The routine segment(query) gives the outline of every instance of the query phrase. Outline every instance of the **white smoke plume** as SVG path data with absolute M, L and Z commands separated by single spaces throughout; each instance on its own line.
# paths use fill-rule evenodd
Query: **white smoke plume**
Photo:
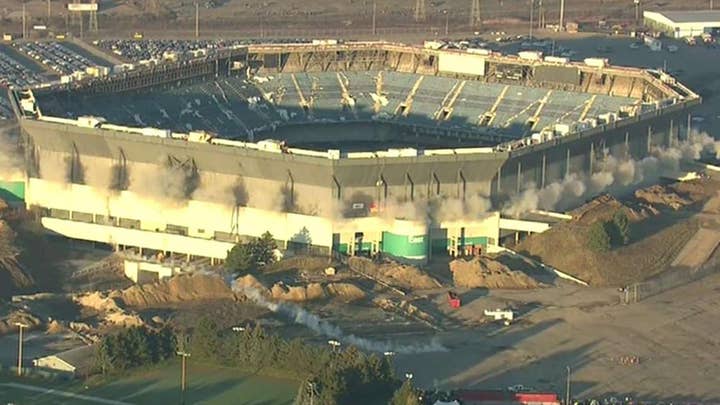
M 612 156 L 606 156 L 598 165 L 597 171 L 588 176 L 572 174 L 560 181 L 552 183 L 543 188 L 539 188 L 534 184 L 528 184 L 525 190 L 511 198 L 502 208 L 502 212 L 507 215 L 516 216 L 537 209 L 547 210 L 560 209 L 577 203 L 589 197 L 608 190 L 615 190 L 649 181 L 679 170 L 681 162 L 685 160 L 694 160 L 700 158 L 703 152 L 710 152 L 715 154 L 716 158 L 720 158 L 720 142 L 706 134 L 693 133 L 688 140 L 674 147 L 654 149 L 649 157 L 638 160 L 627 159 L 621 160 Z
M 305 326 L 318 334 L 331 338 L 338 339 L 344 344 L 355 346 L 361 349 L 374 352 L 393 352 L 402 354 L 406 354 L 447 351 L 448 349 L 444 347 L 437 341 L 432 341 L 426 344 L 404 345 L 385 341 L 386 342 L 375 341 L 359 337 L 352 334 L 345 334 L 340 328 L 325 321 L 316 315 L 311 313 L 297 305 L 289 303 L 280 303 L 272 302 L 265 298 L 258 289 L 248 288 L 244 288 L 240 289 L 234 288 L 238 292 L 244 294 L 259 306 L 266 308 L 274 313 L 280 314 L 288 318 L 297 324 Z
M 7 128 L 0 128 L 0 180 L 9 181 L 22 181 L 24 177 L 23 169 L 24 165 L 24 159 L 17 147 L 17 137 L 11 134 L 16 127 L 9 127 Z

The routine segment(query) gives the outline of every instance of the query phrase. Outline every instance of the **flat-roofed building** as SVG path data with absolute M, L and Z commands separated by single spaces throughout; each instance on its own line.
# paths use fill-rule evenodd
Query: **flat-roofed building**
M 675 38 L 682 38 L 696 36 L 706 33 L 712 33 L 716 31 L 720 31 L 720 10 L 696 10 L 692 11 L 666 11 L 662 12 L 650 11 L 644 11 L 643 14 L 645 25 L 658 31 L 663 32 L 670 37 Z

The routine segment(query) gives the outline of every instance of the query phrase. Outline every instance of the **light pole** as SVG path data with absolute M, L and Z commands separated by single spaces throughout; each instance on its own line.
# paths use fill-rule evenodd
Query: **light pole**
M 376 31 L 376 15 L 377 7 L 376 9 L 377 4 L 376 0 L 373 0 L 372 13 L 372 35 L 375 36 L 377 32 Z
M 184 351 L 178 351 L 177 354 L 182 357 L 181 374 L 181 404 L 185 403 L 186 380 L 187 378 L 187 359 L 191 354 Z
M 534 13 L 534 6 L 535 0 L 530 0 L 530 18 L 529 35 L 529 39 L 532 40 L 533 36 Z
M 18 366 L 17 373 L 18 377 L 22 376 L 22 371 L 23 349 L 23 328 L 27 328 L 29 325 L 17 322 L 13 324 L 19 327 L 19 334 L 18 357 Z
M 566 405 L 570 405 L 571 389 L 571 368 L 568 364 L 568 366 L 566 366 L 567 375 L 566 384 L 566 399 L 565 401 Z
M 340 347 L 342 343 L 337 340 L 328 340 L 328 344 L 333 347 L 333 352 L 336 352 L 338 347 Z

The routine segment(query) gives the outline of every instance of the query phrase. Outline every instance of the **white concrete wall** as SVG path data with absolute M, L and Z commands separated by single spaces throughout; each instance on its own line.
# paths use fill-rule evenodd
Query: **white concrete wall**
M 184 201 L 174 201 L 148 198 L 130 191 L 115 192 L 83 185 L 55 182 L 33 178 L 29 180 L 26 195 L 27 206 L 36 206 L 140 220 L 142 229 L 147 231 L 164 230 L 167 224 L 188 227 L 188 236 L 205 239 L 213 238 L 215 231 L 230 233 L 236 228 L 238 234 L 258 237 L 268 230 L 277 240 L 291 240 L 301 234 L 307 235 L 313 245 L 331 247 L 332 243 L 332 221 L 326 218 L 240 207 L 233 214 L 234 206 L 194 200 Z M 126 238 L 127 232 L 115 231 L 109 236 L 106 231 L 92 229 L 98 240 L 87 236 L 79 239 L 102 241 L 111 236 L 123 240 L 123 244 L 155 248 L 151 246 L 132 242 Z M 160 238 L 155 235 L 142 238 L 152 242 L 153 246 L 164 245 L 168 251 L 183 252 L 194 249 L 182 246 L 182 249 L 170 248 L 178 239 L 171 237 L 176 235 L 165 235 Z M 71 230 L 77 234 L 81 229 L 91 231 L 87 227 L 63 225 L 63 229 Z M 195 253 L 191 253 L 209 257 L 220 257 Z
M 124 262 L 124 272 L 125 276 L 137 283 L 140 271 L 151 272 L 157 274 L 158 279 L 160 280 L 171 277 L 182 270 L 178 267 L 174 267 L 157 263 L 141 262 L 126 260 Z

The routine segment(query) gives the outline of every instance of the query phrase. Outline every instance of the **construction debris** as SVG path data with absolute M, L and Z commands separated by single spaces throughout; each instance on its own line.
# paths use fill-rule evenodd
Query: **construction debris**
M 399 263 L 391 260 L 385 260 L 382 264 L 377 264 L 369 259 L 360 257 L 352 257 L 348 259 L 348 266 L 355 271 L 382 284 L 397 286 L 408 289 L 431 289 L 443 286 L 438 281 L 416 267 Z
M 693 202 L 682 197 L 673 191 L 661 185 L 653 185 L 653 186 L 641 189 L 635 191 L 635 196 L 636 198 L 649 204 L 668 206 L 674 210 L 680 209 L 692 203 Z
M 19 261 L 20 250 L 15 244 L 16 234 L 5 221 L 0 220 L 0 297 L 8 297 L 13 294 L 18 290 L 30 287 L 34 285 L 34 281 L 32 277 L 23 267 Z
M 192 301 L 218 299 L 236 299 L 235 295 L 225 281 L 219 275 L 203 273 L 195 273 L 175 276 L 156 283 L 132 286 L 124 290 L 115 292 L 110 296 L 118 298 L 126 305 L 130 307 L 146 308 L 151 307 L 161 307 L 187 301 Z
M 457 287 L 476 288 L 521 289 L 537 288 L 539 283 L 524 273 L 512 270 L 505 265 L 499 262 L 486 257 L 476 257 L 469 260 L 461 259 L 453 260 L 450 264 L 450 269 L 453 274 L 454 283 Z

